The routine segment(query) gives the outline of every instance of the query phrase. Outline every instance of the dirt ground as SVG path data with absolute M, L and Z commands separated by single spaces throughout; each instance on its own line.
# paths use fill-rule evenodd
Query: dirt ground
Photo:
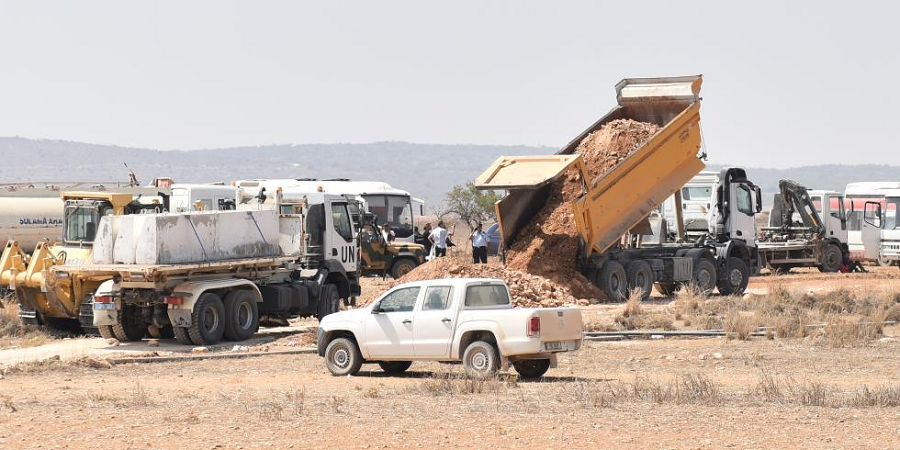
M 23 364 L 0 371 L 0 449 L 260 449 L 543 448 L 690 449 L 888 449 L 900 447 L 900 326 L 887 326 L 882 337 L 856 347 L 832 348 L 815 339 L 658 339 L 586 343 L 582 350 L 561 356 L 558 366 L 539 382 L 517 381 L 512 370 L 483 383 L 462 379 L 460 366 L 431 363 L 415 364 L 406 376 L 387 376 L 372 364 L 355 377 L 331 377 L 319 356 L 309 353 L 236 359 L 108 365 L 82 359 Z M 869 274 L 822 274 L 812 272 L 754 279 L 750 289 L 764 291 L 776 285 L 814 291 L 834 286 L 893 286 L 900 270 L 886 267 Z M 251 343 L 251 350 L 271 352 L 311 348 L 315 321 L 301 321 L 306 332 L 262 338 Z M 585 315 L 615 315 L 623 309 L 623 304 L 590 306 Z M 364 289 L 382 290 L 389 282 L 367 277 Z M 647 308 L 667 308 L 672 300 L 655 297 Z M 231 343 L 217 350 L 228 353 Z

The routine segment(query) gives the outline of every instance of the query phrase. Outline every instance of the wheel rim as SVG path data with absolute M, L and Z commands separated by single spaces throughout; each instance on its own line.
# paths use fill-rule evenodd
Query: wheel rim
M 637 274 L 635 282 L 636 282 L 636 287 L 637 287 L 643 290 L 647 290 L 646 289 L 647 276 L 642 272 Z
M 837 263 L 837 256 L 835 251 L 832 250 L 827 253 L 826 258 L 826 263 L 827 263 L 829 267 L 835 267 Z
M 350 353 L 348 349 L 344 347 L 339 347 L 333 352 L 332 357 L 332 361 L 336 367 L 342 369 L 346 369 L 350 364 Z
M 618 276 L 619 275 L 612 275 L 610 279 L 609 285 L 611 290 L 615 292 L 620 290 L 621 281 Z
M 729 280 L 733 287 L 738 287 L 742 284 L 743 280 L 743 275 L 740 269 L 734 268 L 730 271 Z
M 241 328 L 245 330 L 251 328 L 252 324 L 252 316 L 253 318 L 252 310 L 249 304 L 245 302 L 246 303 L 241 303 L 238 309 L 238 322 Z
M 708 270 L 701 270 L 698 274 L 697 280 L 700 287 L 705 289 L 710 286 L 711 275 Z
M 211 332 L 218 329 L 220 318 L 217 310 L 211 306 L 206 309 L 204 316 L 204 328 L 206 332 Z
M 484 372 L 487 370 L 489 363 L 489 358 L 484 352 L 480 351 L 475 353 L 474 353 L 470 359 L 470 364 L 472 368 L 479 372 Z
M 400 275 L 400 277 L 404 276 L 410 272 L 411 272 L 413 268 L 411 265 L 407 264 L 401 264 L 398 269 L 398 275 Z

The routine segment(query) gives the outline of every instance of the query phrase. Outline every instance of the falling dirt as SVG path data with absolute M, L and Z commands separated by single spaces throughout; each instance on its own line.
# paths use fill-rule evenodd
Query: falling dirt
M 599 289 L 576 270 L 575 261 L 579 239 L 573 216 L 572 203 L 582 192 L 582 185 L 579 173 L 573 168 L 552 185 L 547 203 L 536 215 L 534 220 L 521 230 L 507 255 L 507 267 L 547 278 L 555 282 L 571 286 L 573 295 L 579 298 L 598 299 L 604 297 Z M 575 151 L 581 154 L 592 180 L 601 177 L 632 153 L 657 132 L 659 127 L 653 124 L 621 119 L 610 122 L 584 139 Z

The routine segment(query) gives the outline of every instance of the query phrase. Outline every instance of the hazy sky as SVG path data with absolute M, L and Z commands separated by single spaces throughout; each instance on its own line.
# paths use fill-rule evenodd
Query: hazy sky
M 26 1 L 0 2 L 0 135 L 60 139 L 165 149 L 186 149 L 278 143 L 320 143 L 395 140 L 429 143 L 519 144 L 561 146 L 615 105 L 614 84 L 623 77 L 704 74 L 702 124 L 712 161 L 763 167 L 782 167 L 821 163 L 900 163 L 900 24 L 900 2 L 847 2 L 607 1 L 359 1 Z

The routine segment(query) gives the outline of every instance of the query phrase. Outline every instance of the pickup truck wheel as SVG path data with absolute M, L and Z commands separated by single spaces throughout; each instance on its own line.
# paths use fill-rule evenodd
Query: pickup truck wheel
M 466 349 L 463 356 L 463 363 L 467 376 L 474 378 L 486 378 L 495 374 L 499 368 L 499 355 L 497 349 L 490 343 L 483 341 L 474 341 Z
M 103 339 L 114 339 L 116 338 L 112 328 L 112 326 L 99 326 L 98 329 L 99 333 Z
M 728 257 L 726 261 L 724 278 L 718 281 L 718 290 L 721 295 L 742 295 L 746 289 L 749 282 L 749 269 L 744 260 L 736 257 Z
M 391 269 L 391 274 L 394 279 L 398 279 L 407 274 L 417 267 L 414 261 L 408 258 L 402 258 L 397 260 L 396 259 Z
M 225 315 L 224 306 L 219 296 L 213 293 L 208 292 L 201 295 L 193 308 L 190 327 L 188 327 L 188 332 L 193 343 L 197 345 L 208 345 L 215 344 L 221 341 L 225 330 Z
M 225 324 L 224 335 L 226 339 L 233 341 L 242 341 L 250 338 L 256 333 L 259 327 L 259 323 L 258 306 L 253 295 L 248 290 L 239 289 L 229 292 L 224 298 Z
M 843 260 L 843 256 L 841 250 L 837 245 L 831 243 L 826 245 L 822 255 L 822 264 L 817 267 L 821 272 L 830 273 L 838 272 L 840 270 Z
M 411 361 L 384 361 L 378 363 L 378 364 L 384 372 L 391 374 L 398 374 L 406 372 L 410 367 L 412 363 Z
M 652 269 L 647 261 L 639 260 L 629 262 L 626 268 L 626 275 L 629 291 L 633 289 L 637 289 L 641 290 L 642 296 L 642 300 L 647 300 L 650 296 L 654 282 Z
M 141 340 L 146 334 L 147 330 L 147 326 L 140 318 L 139 311 L 129 305 L 124 305 L 118 313 L 118 319 L 116 324 L 111 326 L 113 333 L 118 340 L 122 342 L 135 341 Z
M 338 290 L 336 285 L 332 284 L 327 284 L 322 288 L 321 297 L 319 300 L 317 315 L 318 320 L 321 321 L 324 316 L 340 311 L 340 299 Z
M 513 366 L 515 369 L 523 379 L 534 378 L 540 378 L 547 372 L 550 367 L 551 363 L 550 359 L 538 359 L 534 360 L 525 360 L 513 362 Z
M 661 294 L 667 297 L 671 297 L 677 292 L 680 287 L 680 284 L 676 282 L 657 282 L 655 286 L 656 290 Z
M 700 258 L 696 263 L 693 281 L 698 289 L 703 293 L 709 295 L 716 288 L 717 274 L 715 265 L 711 259 L 707 258 Z
M 175 339 L 179 344 L 186 345 L 194 345 L 194 342 L 191 340 L 188 328 L 182 327 L 173 327 L 173 331 Z
M 331 341 L 326 348 L 325 353 L 326 366 L 333 375 L 338 376 L 355 375 L 360 370 L 362 363 L 362 356 L 356 343 L 350 339 L 344 338 L 338 338 Z
M 627 282 L 625 270 L 621 264 L 616 261 L 606 261 L 603 265 L 597 276 L 595 283 L 611 301 L 621 301 L 625 299 L 627 294 Z

